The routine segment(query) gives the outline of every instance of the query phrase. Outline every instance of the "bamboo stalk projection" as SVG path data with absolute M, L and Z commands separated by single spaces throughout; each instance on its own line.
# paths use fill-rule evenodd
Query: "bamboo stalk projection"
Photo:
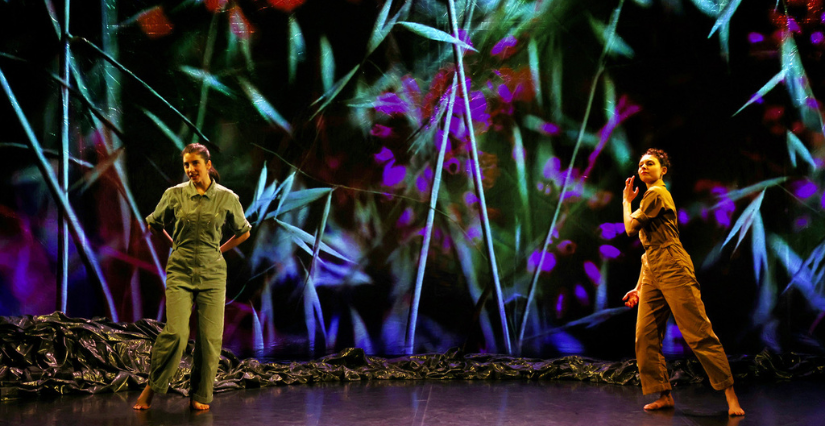
M 528 318 L 538 279 L 542 271 L 541 267 L 544 263 L 547 248 L 551 241 L 553 232 L 570 182 L 577 154 L 581 146 L 582 140 L 586 130 L 586 125 L 589 119 L 596 90 L 600 79 L 605 69 L 606 58 L 614 38 L 616 27 L 624 0 L 620 0 L 619 4 L 612 14 L 608 37 L 599 59 L 597 71 L 593 79 L 585 112 L 567 172 L 564 179 L 556 208 L 549 228 L 541 248 L 536 270 L 534 271 L 528 292 L 526 305 L 520 322 L 518 336 L 518 347 L 520 352 Z
M 53 197 L 61 209 L 65 211 L 69 225 L 69 229 L 79 253 L 90 275 L 94 275 L 101 287 L 102 292 L 105 298 L 111 319 L 115 322 L 119 321 L 118 316 L 112 296 L 105 278 L 94 254 L 91 250 L 85 233 L 66 195 L 61 189 L 57 179 L 47 160 L 28 120 L 25 116 L 4 74 L 0 68 L 0 83 L 18 119 L 26 134 L 30 147 L 37 159 L 37 166 L 44 178 Z
M 506 352 L 512 355 L 512 350 L 509 329 L 506 316 L 503 297 L 495 254 L 491 230 L 486 205 L 479 162 L 477 144 L 472 120 L 469 96 L 463 64 L 463 52 L 458 43 L 452 43 L 464 101 L 464 117 L 470 140 L 473 168 L 473 175 L 481 220 L 483 233 L 487 249 L 488 258 L 502 329 L 502 335 Z M 460 41 L 455 6 L 455 0 L 448 0 L 452 36 Z
M 414 341 L 421 293 L 433 228 L 435 211 L 440 188 L 444 159 L 449 136 L 449 132 L 457 88 L 457 74 L 454 74 L 446 115 L 442 140 L 438 148 L 438 154 L 430 197 L 429 207 L 423 242 L 420 253 L 412 303 L 410 307 L 405 342 L 405 353 L 409 355 L 414 354 Z
M 69 242 L 68 236 L 69 232 L 64 209 L 59 209 L 58 218 L 58 253 L 57 288 L 56 309 L 66 314 L 67 308 L 68 286 Z M 59 152 L 59 178 L 60 190 L 67 195 L 69 187 L 69 92 L 68 85 L 63 85 L 61 89 L 62 112 L 61 131 L 61 148 Z M 70 0 L 65 0 L 64 7 L 64 22 L 61 37 L 63 44 L 61 63 L 62 79 L 69 84 L 70 78 L 70 70 L 71 56 L 69 38 L 70 14 Z

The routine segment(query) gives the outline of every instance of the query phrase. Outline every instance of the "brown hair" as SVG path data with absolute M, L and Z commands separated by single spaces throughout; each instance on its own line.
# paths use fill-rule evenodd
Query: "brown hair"
M 654 148 L 650 148 L 641 156 L 649 155 L 655 157 L 659 161 L 661 168 L 670 168 L 670 163 L 668 154 L 664 150 Z
M 193 153 L 199 155 L 205 163 L 211 161 L 211 156 L 209 151 L 204 145 L 197 143 L 193 143 L 186 146 L 182 152 L 182 156 Z M 209 172 L 210 178 L 215 180 L 215 182 L 220 182 L 220 176 L 218 172 L 214 167 L 210 167 Z

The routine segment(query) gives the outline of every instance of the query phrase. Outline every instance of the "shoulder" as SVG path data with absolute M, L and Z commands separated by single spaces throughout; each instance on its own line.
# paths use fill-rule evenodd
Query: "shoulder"
M 169 196 L 181 194 L 187 186 L 189 182 L 185 182 L 173 186 L 168 188 L 164 191 L 164 196 Z
M 220 197 L 231 197 L 237 199 L 239 198 L 237 194 L 236 194 L 230 189 L 224 186 L 219 184 L 216 181 L 215 186 L 216 195 Z

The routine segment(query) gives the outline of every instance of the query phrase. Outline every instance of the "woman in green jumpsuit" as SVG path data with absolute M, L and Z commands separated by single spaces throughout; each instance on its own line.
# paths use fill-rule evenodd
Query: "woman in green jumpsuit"
M 173 247 L 166 268 L 166 325 L 155 341 L 151 355 L 151 366 L 148 383 L 134 406 L 137 410 L 149 408 L 154 393 L 166 393 L 170 381 L 176 372 L 190 335 L 189 324 L 193 303 L 197 305 L 198 330 L 190 379 L 190 405 L 193 409 L 207 410 L 212 400 L 213 386 L 221 351 L 226 287 L 226 264 L 222 253 L 232 249 L 249 237 L 251 226 L 246 219 L 237 195 L 217 183 L 219 176 L 212 166 L 209 152 L 205 146 L 191 143 L 183 151 L 183 167 L 190 181 L 166 189 L 155 211 L 145 219 L 152 231 L 165 237 Z M 234 235 L 221 246 L 220 241 L 224 224 Z M 171 238 L 165 229 L 173 225 L 173 233 Z
M 627 178 L 623 194 L 623 212 L 625 228 L 629 236 L 638 233 L 645 249 L 640 276 L 636 287 L 625 295 L 624 299 L 629 307 L 639 305 L 636 330 L 636 356 L 644 394 L 660 393 L 659 399 L 645 406 L 645 411 L 674 407 L 666 364 L 661 348 L 668 317 L 672 313 L 683 336 L 704 368 L 714 389 L 725 391 L 730 415 L 744 415 L 733 388 L 733 379 L 727 358 L 706 314 L 691 259 L 680 243 L 675 204 L 662 179 L 667 172 L 669 161 L 666 152 L 656 149 L 649 149 L 639 162 L 638 174 L 647 187 L 638 210 L 631 213 L 631 203 L 639 192 L 633 188 L 634 177 Z

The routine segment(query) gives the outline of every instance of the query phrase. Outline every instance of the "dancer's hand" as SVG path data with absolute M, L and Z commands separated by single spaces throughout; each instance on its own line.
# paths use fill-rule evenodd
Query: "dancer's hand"
M 625 301 L 625 305 L 628 307 L 632 308 L 636 306 L 639 302 L 639 298 L 638 291 L 635 289 L 632 290 L 626 293 L 622 300 Z
M 628 178 L 625 183 L 625 187 L 623 191 L 623 201 L 629 203 L 633 201 L 636 197 L 638 195 L 639 189 L 637 188 L 634 189 L 633 184 L 636 176 L 631 176 L 633 177 Z

